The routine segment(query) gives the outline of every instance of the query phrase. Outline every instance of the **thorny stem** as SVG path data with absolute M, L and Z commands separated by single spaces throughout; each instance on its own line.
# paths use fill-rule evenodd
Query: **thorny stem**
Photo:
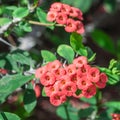
M 65 105 L 64 103 L 65 113 L 66 111 L 67 120 L 70 120 L 70 117 L 68 111 L 68 103 L 66 103 Z
M 14 46 L 3 39 L 1 38 L 0 37 L 0 41 L 13 48 L 17 48 L 18 47 Z
M 61 27 L 64 25 L 60 24 L 50 23 L 43 23 L 35 21 L 31 21 L 30 19 L 29 23 L 31 24 L 43 26 L 55 26 L 53 25 Z

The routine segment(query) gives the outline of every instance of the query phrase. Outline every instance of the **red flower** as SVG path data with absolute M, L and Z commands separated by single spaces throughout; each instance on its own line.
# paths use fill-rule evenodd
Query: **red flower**
M 47 72 L 46 66 L 45 66 L 38 68 L 35 72 L 35 77 L 37 78 L 41 78 L 42 75 L 46 72 Z
M 67 22 L 65 27 L 65 31 L 68 32 L 75 32 L 76 31 L 76 27 L 75 22 L 73 19 L 69 18 L 68 20 L 67 18 Z
M 88 78 L 89 78 L 91 82 L 95 82 L 95 83 L 99 81 L 99 77 L 100 73 L 99 69 L 95 67 L 91 67 L 88 72 Z
M 82 13 L 78 8 L 72 7 L 71 8 L 71 9 L 69 13 L 71 17 L 73 17 L 77 18 L 81 20 L 83 20 Z
M 49 11 L 47 14 L 47 19 L 50 23 L 51 22 L 55 21 L 57 16 L 57 12 L 55 11 Z
M 99 80 L 96 84 L 97 87 L 100 88 L 104 88 L 106 85 L 106 83 L 108 79 L 107 75 L 105 73 L 101 73 L 99 79 Z
M 57 92 L 53 93 L 50 97 L 50 103 L 55 106 L 59 106 L 60 105 L 66 101 L 66 97 L 63 92 Z
M 68 65 L 65 69 L 68 75 L 71 75 L 69 76 L 76 74 L 76 66 L 73 64 L 69 64 L 71 65 Z
M 96 86 L 94 85 L 90 85 L 87 89 L 82 91 L 83 96 L 87 98 L 90 98 L 96 94 Z
M 75 22 L 76 26 L 76 32 L 79 34 L 83 34 L 85 30 L 84 31 L 84 26 L 82 22 L 78 21 Z
M 78 78 L 77 83 L 78 88 L 82 90 L 84 90 L 88 89 L 88 88 L 92 83 L 88 80 L 87 76 L 82 76 L 84 77 Z
M 53 85 L 55 82 L 56 81 L 55 76 L 53 73 L 47 72 L 45 73 L 41 76 L 41 77 L 40 81 L 42 85 L 46 86 Z
M 65 94 L 67 96 L 72 96 L 73 94 L 73 92 L 74 94 L 77 89 L 76 84 L 72 82 L 67 82 L 64 86 L 62 90 Z
M 61 12 L 59 13 L 58 14 L 56 18 L 56 22 L 59 24 L 64 24 L 62 25 L 66 24 L 68 18 L 66 14 Z
M 50 10 L 50 11 L 54 11 L 58 12 L 61 11 L 62 6 L 63 4 L 59 2 L 56 2 L 52 4 Z
M 82 67 L 84 65 L 88 63 L 87 58 L 85 56 L 81 56 L 77 58 L 76 57 L 73 61 L 73 64 L 76 65 L 77 68 Z
M 61 12 L 67 14 L 68 16 L 71 9 L 71 7 L 69 5 L 65 4 L 63 4 L 61 11 Z

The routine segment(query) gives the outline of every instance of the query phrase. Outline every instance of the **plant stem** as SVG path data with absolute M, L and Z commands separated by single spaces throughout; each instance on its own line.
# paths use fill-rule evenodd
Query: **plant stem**
M 68 107 L 68 103 L 66 103 L 65 105 L 64 103 L 65 113 L 66 111 L 67 120 L 70 120 L 70 118 L 67 107 Z
M 31 21 L 30 19 L 29 23 L 31 24 L 43 26 L 55 26 L 53 25 L 58 26 L 60 27 L 64 25 L 59 24 L 51 23 L 43 23 L 35 21 Z

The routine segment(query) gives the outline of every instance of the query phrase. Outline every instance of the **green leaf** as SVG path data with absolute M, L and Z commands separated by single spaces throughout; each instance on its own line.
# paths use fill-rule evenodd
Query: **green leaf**
M 89 10 L 93 2 L 93 0 L 86 0 L 86 2 L 83 0 L 60 0 L 64 3 L 69 4 L 75 7 L 77 7 L 81 9 L 83 13 L 84 11 L 84 13 L 87 12 Z
M 37 9 L 36 13 L 38 18 L 40 22 L 48 24 L 51 24 L 51 26 L 45 26 L 53 30 L 54 28 L 54 24 L 50 22 L 47 21 L 46 16 L 47 18 L 47 13 L 44 12 L 41 8 L 37 8 Z M 53 25 L 52 26 L 52 24 L 53 24 Z
M 79 54 L 85 56 L 87 56 L 87 50 L 83 44 L 82 41 L 82 36 L 76 33 L 72 33 L 70 37 L 70 44 L 75 51 Z
M 1 79 L 0 80 L 0 103 L 3 103 L 8 95 L 9 95 L 16 90 L 16 89 L 20 87 L 30 80 L 33 79 L 34 76 L 25 76 L 18 74 L 14 75 L 9 75 L 5 76 Z
M 13 17 L 17 18 L 21 18 L 25 17 L 29 14 L 29 10 L 26 8 L 24 7 L 20 7 L 16 9 L 13 13 Z
M 78 113 L 78 112 L 74 110 L 75 109 L 71 107 L 73 106 L 69 106 L 68 108 L 67 106 L 68 113 L 70 117 L 70 120 L 79 120 Z M 63 119 L 67 120 L 67 117 L 64 105 L 62 105 L 58 107 L 56 111 L 57 115 L 61 117 Z
M 95 110 L 96 112 L 96 108 L 94 107 L 90 107 L 85 109 L 80 109 L 78 113 L 80 119 L 81 118 L 87 118 L 89 115 L 90 117 Z
M 87 98 L 83 97 L 79 99 L 83 101 L 83 102 L 87 102 L 87 103 L 95 105 L 97 101 L 96 100 L 95 96 L 91 97 L 93 98 Z
M 88 62 L 91 62 L 95 60 L 96 54 L 97 53 L 95 53 L 90 49 L 92 48 L 86 47 L 88 55 L 87 54 Z
M 13 21 L 7 18 L 0 18 L 0 26 L 3 26 L 11 22 Z
M 120 102 L 118 101 L 110 101 L 112 102 L 107 102 L 104 104 L 106 107 L 113 108 L 116 110 L 120 110 Z
M 72 63 L 72 62 L 74 58 L 74 51 L 73 50 L 70 46 L 63 44 L 59 46 L 57 50 L 57 52 L 60 56 L 64 58 L 70 63 Z
M 26 32 L 31 32 L 32 30 L 32 28 L 29 23 L 21 21 L 18 25 L 20 28 L 20 29 L 25 31 Z
M 44 61 L 49 62 L 51 62 L 57 59 L 55 55 L 51 52 L 47 50 L 41 50 L 41 54 Z
M 109 35 L 108 35 L 104 32 L 100 30 L 94 30 L 91 35 L 92 38 L 95 43 L 102 48 L 107 51 L 113 54 L 115 54 L 115 47 L 113 41 L 110 37 Z
M 30 65 L 31 63 L 30 64 L 31 60 L 28 56 L 26 56 L 22 53 L 16 51 L 14 52 L 13 52 L 11 56 L 13 59 L 13 60 L 22 64 Z
M 107 74 L 108 78 L 108 79 L 107 83 L 111 85 L 114 85 L 118 83 L 119 81 L 120 83 L 120 78 L 117 74 L 113 74 L 111 70 L 108 69 L 103 67 L 99 67 L 99 68 L 101 72 L 105 72 Z
M 15 114 L 7 112 L 0 112 L 0 120 L 21 120 L 20 117 Z
M 25 110 L 29 113 L 32 112 L 32 111 L 35 107 L 37 103 L 35 94 L 34 90 L 32 86 L 32 84 L 28 84 L 27 88 L 25 92 L 23 100 L 24 102 L 24 106 Z
M 1 60 L 0 61 L 0 68 L 4 68 L 4 67 L 6 63 L 7 62 L 3 59 Z
M 45 91 L 44 86 L 42 90 L 42 95 L 43 97 L 47 97 Z

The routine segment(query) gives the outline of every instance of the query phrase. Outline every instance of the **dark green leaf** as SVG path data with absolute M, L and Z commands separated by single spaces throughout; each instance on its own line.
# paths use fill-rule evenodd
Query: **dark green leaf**
M 104 32 L 100 30 L 94 30 L 91 35 L 92 38 L 95 43 L 102 48 L 107 51 L 113 54 L 115 54 L 115 47 L 113 42 L 109 35 L 108 35 Z
M 74 51 L 73 50 L 70 46 L 63 44 L 59 46 L 57 50 L 57 52 L 60 56 L 64 58 L 70 63 L 72 63 L 72 62 L 74 58 Z
M 32 28 L 29 23 L 26 22 L 22 22 L 22 21 L 18 24 L 20 28 L 20 29 L 25 31 L 26 32 L 31 32 L 32 30 Z
M 45 97 L 46 97 L 45 89 L 43 87 L 42 92 L 42 96 Z
M 29 14 L 29 10 L 26 8 L 24 7 L 20 7 L 16 9 L 13 13 L 13 17 L 17 18 L 21 18 L 25 17 Z
M 34 76 L 25 76 L 18 74 L 16 75 L 8 75 L 4 77 L 1 79 L 0 80 L 0 103 L 4 102 L 7 96 L 9 95 L 13 92 L 18 88 L 20 87 L 30 80 L 33 79 Z
M 70 37 L 70 44 L 75 51 L 79 54 L 85 56 L 87 56 L 87 50 L 83 44 L 82 41 L 82 36 L 76 33 L 72 33 Z
M 3 26 L 10 23 L 11 22 L 13 21 L 7 18 L 0 18 L 0 26 Z
M 25 110 L 29 113 L 34 109 L 37 103 L 35 93 L 32 85 L 30 84 L 29 83 L 25 92 L 23 102 L 24 100 L 24 106 Z
M 95 107 L 91 107 L 84 109 L 80 109 L 78 113 L 80 119 L 81 118 L 88 118 L 86 117 L 91 116 L 94 111 L 96 111 Z
M 7 112 L 0 112 L 0 120 L 21 120 L 20 117 L 15 114 Z
M 41 54 L 44 61 L 49 62 L 51 62 L 57 59 L 55 55 L 51 52 L 47 50 L 41 50 Z

